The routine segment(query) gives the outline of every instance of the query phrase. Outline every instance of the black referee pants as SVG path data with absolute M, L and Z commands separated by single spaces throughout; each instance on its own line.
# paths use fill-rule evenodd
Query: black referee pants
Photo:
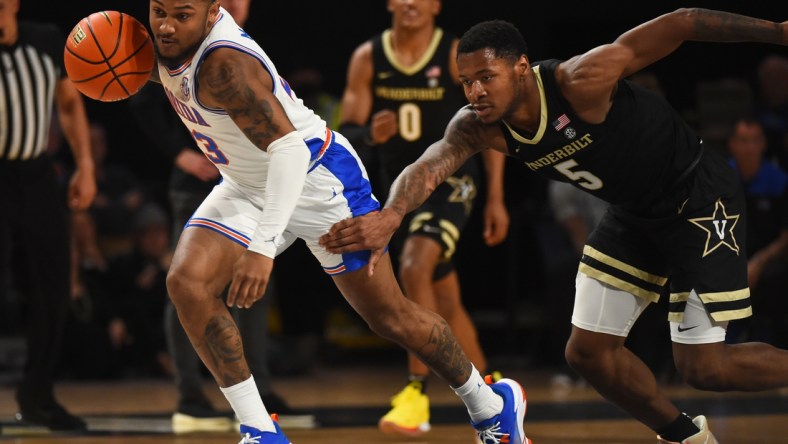
M 65 198 L 59 186 L 51 160 L 45 157 L 33 160 L 17 161 L 0 160 L 0 281 L 9 275 L 5 271 L 10 270 L 12 284 L 24 298 L 27 351 L 23 380 L 18 393 L 19 397 L 31 400 L 51 398 L 55 373 L 60 359 L 63 336 L 70 298 L 70 239 Z M 0 288 L 8 288 L 5 282 L 0 282 Z

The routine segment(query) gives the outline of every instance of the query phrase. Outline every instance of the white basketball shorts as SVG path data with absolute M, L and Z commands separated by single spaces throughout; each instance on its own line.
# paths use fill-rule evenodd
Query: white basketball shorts
M 346 139 L 338 133 L 333 133 L 332 140 L 322 156 L 309 170 L 300 199 L 283 235 L 285 242 L 277 250 L 277 256 L 299 238 L 303 239 L 326 273 L 332 275 L 355 271 L 365 266 L 369 262 L 370 252 L 365 251 L 343 254 L 331 254 L 318 244 L 319 237 L 326 233 L 333 224 L 344 219 L 379 210 L 380 204 L 372 193 L 368 176 L 359 158 Z M 206 198 L 183 228 L 198 227 L 205 228 L 218 232 L 232 241 L 244 246 L 248 245 L 263 211 L 263 192 L 239 185 L 226 177 Z

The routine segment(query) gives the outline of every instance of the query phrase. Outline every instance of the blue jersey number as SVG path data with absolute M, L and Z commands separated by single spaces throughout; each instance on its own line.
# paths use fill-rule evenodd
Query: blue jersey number
M 229 161 L 222 151 L 218 147 L 216 143 L 212 138 L 208 136 L 193 130 L 192 134 L 194 138 L 205 150 L 206 157 L 215 164 L 221 164 L 225 165 L 229 164 Z

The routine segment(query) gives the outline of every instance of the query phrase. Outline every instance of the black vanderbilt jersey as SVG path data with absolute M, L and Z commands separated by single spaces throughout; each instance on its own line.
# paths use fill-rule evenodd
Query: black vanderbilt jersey
M 561 93 L 555 80 L 554 72 L 560 60 L 549 60 L 533 64 L 541 98 L 541 120 L 537 133 L 530 139 L 519 134 L 505 122 L 501 124 L 510 155 L 522 160 L 528 168 L 551 179 L 570 183 L 608 202 L 630 208 L 644 208 L 678 183 L 697 161 L 701 148 L 699 139 L 662 96 L 624 80 L 619 81 L 612 106 L 604 122 L 600 124 L 591 124 L 581 121 Z
M 377 148 L 381 165 L 388 180 L 392 180 L 408 165 L 414 162 L 430 144 L 442 138 L 446 126 L 455 113 L 466 103 L 462 89 L 453 80 L 448 66 L 453 36 L 437 28 L 429 47 L 421 59 L 412 66 L 406 67 L 397 62 L 391 43 L 391 31 L 387 30 L 372 39 L 374 72 L 372 83 L 373 101 L 372 114 L 384 109 L 392 110 L 398 114 L 399 133 Z M 475 168 L 475 161 L 467 162 L 466 168 Z

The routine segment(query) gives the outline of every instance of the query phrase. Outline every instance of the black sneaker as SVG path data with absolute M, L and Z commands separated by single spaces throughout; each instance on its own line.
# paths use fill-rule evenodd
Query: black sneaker
M 318 425 L 315 415 L 309 412 L 293 408 L 288 405 L 285 400 L 274 392 L 261 396 L 266 409 L 270 413 L 278 415 L 279 421 L 279 425 L 284 429 L 315 429 Z
M 27 401 L 22 399 L 18 399 L 19 411 L 15 416 L 17 421 L 33 425 L 43 426 L 53 431 L 72 431 L 79 432 L 87 430 L 87 425 L 85 421 L 78 417 L 71 414 L 53 399 L 48 402 L 38 403 Z

